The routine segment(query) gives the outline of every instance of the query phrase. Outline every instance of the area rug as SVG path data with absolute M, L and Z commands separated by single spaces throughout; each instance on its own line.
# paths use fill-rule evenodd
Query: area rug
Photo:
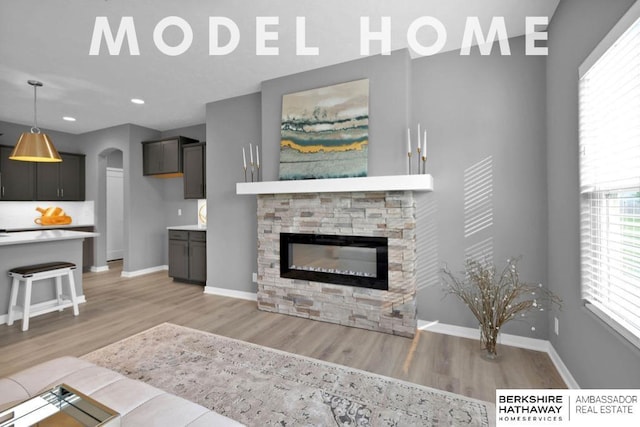
M 165 323 L 85 355 L 84 359 L 190 400 L 250 426 L 488 426 L 493 424 L 493 404 L 383 376 L 192 329 Z

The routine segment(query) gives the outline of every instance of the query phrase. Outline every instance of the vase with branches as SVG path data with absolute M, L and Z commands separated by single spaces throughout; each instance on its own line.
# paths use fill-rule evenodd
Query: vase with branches
M 501 273 L 492 262 L 470 259 L 465 260 L 465 268 L 461 276 L 456 276 L 446 265 L 442 270 L 447 295 L 452 294 L 461 299 L 468 307 L 479 322 L 481 346 L 485 351 L 484 356 L 489 359 L 494 359 L 498 357 L 497 349 L 498 337 L 501 330 L 506 323 L 517 318 L 525 317 L 527 313 L 534 311 L 545 311 L 555 305 L 561 309 L 562 302 L 560 298 L 540 284 L 535 285 L 521 281 L 517 267 L 518 258 L 510 258 Z

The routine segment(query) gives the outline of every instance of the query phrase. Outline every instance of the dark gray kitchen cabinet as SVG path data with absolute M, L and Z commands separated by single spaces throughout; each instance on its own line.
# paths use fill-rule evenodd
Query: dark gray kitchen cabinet
M 184 199 L 204 199 L 206 195 L 206 147 L 205 143 L 196 143 L 183 146 L 183 165 Z
M 168 260 L 169 272 L 169 276 L 175 279 L 188 279 L 189 275 L 189 256 L 188 252 L 189 248 L 188 235 L 188 231 L 181 231 L 169 230 Z
M 43 200 L 80 201 L 85 200 L 85 156 L 76 154 L 64 153 L 60 153 L 63 162 L 58 163 L 36 163 L 36 200 Z
M 40 163 L 9 160 L 9 156 L 14 147 L 0 146 L 0 200 L 11 201 L 53 201 L 57 200 L 68 201 L 85 201 L 85 156 L 81 154 L 60 153 L 63 162 L 53 163 Z
M 202 283 L 206 282 L 206 267 L 207 262 L 206 255 L 206 232 L 190 232 L 189 251 L 189 279 L 198 282 Z
M 182 150 L 183 145 L 197 142 L 196 140 L 180 136 L 176 137 L 159 140 L 147 141 L 142 141 L 143 151 L 143 176 L 179 176 L 183 173 Z
M 168 252 L 169 260 L 169 276 L 174 278 L 174 280 L 200 284 L 206 283 L 206 232 L 202 231 L 169 230 L 169 248 Z
M 0 146 L 0 200 L 9 201 L 30 201 L 35 199 L 35 167 L 33 162 L 29 162 L 10 160 L 9 157 L 14 147 Z

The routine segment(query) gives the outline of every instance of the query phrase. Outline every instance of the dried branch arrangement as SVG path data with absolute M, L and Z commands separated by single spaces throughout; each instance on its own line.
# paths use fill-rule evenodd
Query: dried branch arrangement
M 479 322 L 481 337 L 481 343 L 486 352 L 485 357 L 490 358 L 497 357 L 497 342 L 499 333 L 504 324 L 518 317 L 523 317 L 531 311 L 545 311 L 556 305 L 561 308 L 562 300 L 540 284 L 536 285 L 525 283 L 520 280 L 517 265 L 519 258 L 507 260 L 507 266 L 499 274 L 493 263 L 469 259 L 465 261 L 464 277 L 460 278 L 455 275 L 445 266 L 442 271 L 446 286 L 446 292 L 457 296 L 467 305 Z

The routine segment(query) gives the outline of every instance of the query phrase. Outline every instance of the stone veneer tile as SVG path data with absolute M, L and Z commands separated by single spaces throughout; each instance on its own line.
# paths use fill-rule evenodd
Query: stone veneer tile
M 344 193 L 259 195 L 257 208 L 258 226 L 258 307 L 262 310 L 303 317 L 404 336 L 413 337 L 416 329 L 416 260 L 415 203 L 412 192 L 366 192 Z M 389 290 L 385 291 L 281 278 L 279 268 L 279 248 L 280 232 L 295 232 L 321 234 L 338 234 L 387 237 L 389 241 Z

